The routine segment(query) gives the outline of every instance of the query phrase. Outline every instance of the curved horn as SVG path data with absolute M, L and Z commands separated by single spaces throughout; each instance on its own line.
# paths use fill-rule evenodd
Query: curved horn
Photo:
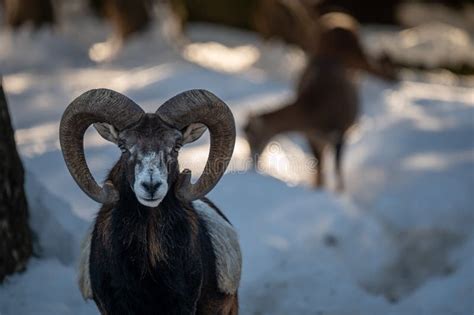
M 86 130 L 92 123 L 103 122 L 113 125 L 119 132 L 136 123 L 144 116 L 144 111 L 135 103 L 127 97 L 117 92 L 106 89 L 94 89 L 86 92 L 75 99 L 66 109 L 62 117 L 60 125 L 60 143 L 64 159 L 71 175 L 82 190 L 91 198 L 100 203 L 111 203 L 118 200 L 118 194 L 111 183 L 106 183 L 103 188 L 99 186 L 93 177 L 87 165 L 84 154 L 83 137 Z
M 191 184 L 191 172 L 186 169 L 180 174 L 176 188 L 176 193 L 179 198 L 186 201 L 191 201 L 202 197 L 212 190 L 224 173 L 230 161 L 234 147 L 236 135 L 234 119 L 232 113 L 226 104 L 216 96 L 210 92 L 205 90 L 190 90 L 177 95 L 166 102 L 157 110 L 156 114 L 163 120 L 178 129 L 182 129 L 193 123 L 201 123 L 207 126 L 210 132 L 210 150 L 208 159 L 203 173 L 195 184 Z

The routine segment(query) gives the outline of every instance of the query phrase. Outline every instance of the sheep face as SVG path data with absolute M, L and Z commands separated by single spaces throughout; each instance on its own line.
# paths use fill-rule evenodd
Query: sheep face
M 118 145 L 122 153 L 119 163 L 123 165 L 123 170 L 127 181 L 134 193 L 139 203 L 145 206 L 153 208 L 159 205 L 176 179 L 179 171 L 178 156 L 179 151 L 183 144 L 191 142 L 199 138 L 205 130 L 205 126 L 198 124 L 193 124 L 182 130 L 178 130 L 166 124 L 157 115 L 146 115 L 135 127 L 119 132 L 112 126 L 104 123 L 94 124 L 96 129 L 102 137 Z

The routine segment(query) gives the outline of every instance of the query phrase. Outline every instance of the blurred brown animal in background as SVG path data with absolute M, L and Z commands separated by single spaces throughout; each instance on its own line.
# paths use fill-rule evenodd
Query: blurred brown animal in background
M 313 154 L 317 161 L 317 171 L 314 184 L 318 187 L 324 186 L 323 167 L 323 152 L 328 144 L 335 148 L 335 155 L 338 189 L 343 189 L 343 183 L 341 169 L 341 161 L 344 145 L 344 137 L 347 130 L 354 124 L 358 110 L 358 102 L 357 89 L 353 82 L 350 78 L 346 68 L 338 62 L 330 59 L 318 58 L 313 58 L 308 65 L 303 75 L 298 88 L 298 93 L 295 100 L 281 109 L 251 117 L 245 127 L 245 132 L 251 149 L 252 155 L 257 160 L 268 142 L 275 136 L 279 134 L 294 131 L 302 133 L 307 139 Z
M 256 15 L 254 19 L 256 31 L 266 39 L 274 37 L 280 38 L 288 43 L 296 45 L 302 49 L 310 56 L 328 55 L 342 62 L 347 66 L 351 68 L 365 71 L 373 75 L 389 80 L 396 80 L 396 69 L 387 56 L 383 55 L 376 59 L 366 54 L 361 43 L 359 32 L 359 23 L 350 15 L 340 12 L 334 12 L 318 15 L 313 0 L 260 0 Z
M 303 49 L 308 53 L 309 61 L 299 80 L 295 100 L 275 111 L 250 117 L 244 129 L 251 149 L 252 155 L 258 164 L 258 158 L 271 138 L 279 134 L 289 132 L 299 132 L 306 137 L 317 163 L 317 171 L 314 183 L 317 188 L 325 185 L 323 170 L 323 154 L 328 146 L 334 149 L 337 189 L 342 190 L 344 186 L 341 166 L 346 134 L 356 120 L 359 108 L 358 90 L 354 77 L 356 70 L 362 70 L 387 80 L 396 80 L 395 70 L 390 64 L 372 60 L 365 54 L 359 38 L 357 21 L 347 14 L 341 13 L 329 13 L 317 18 L 309 14 L 302 2 L 293 0 L 280 0 L 281 4 L 285 6 L 295 17 L 294 21 L 303 24 L 294 28 L 295 32 L 294 40 L 300 42 Z M 305 33 L 297 31 L 306 29 Z

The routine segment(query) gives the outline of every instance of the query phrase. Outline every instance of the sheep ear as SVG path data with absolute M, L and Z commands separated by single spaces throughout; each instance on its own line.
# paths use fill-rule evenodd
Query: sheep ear
M 118 142 L 118 131 L 112 125 L 105 123 L 94 123 L 93 125 L 94 127 L 101 136 L 105 139 L 113 143 L 117 144 Z
M 206 130 L 208 128 L 203 124 L 198 123 L 194 123 L 182 130 L 183 136 L 183 144 L 185 144 L 193 142 L 200 138 Z

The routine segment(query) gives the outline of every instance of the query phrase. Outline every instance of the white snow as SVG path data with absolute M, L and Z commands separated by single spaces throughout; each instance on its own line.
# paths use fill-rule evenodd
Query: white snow
M 80 191 L 66 170 L 58 145 L 58 123 L 64 109 L 73 98 L 89 88 L 108 87 L 124 93 L 150 111 L 178 92 L 192 88 L 205 88 L 214 92 L 232 107 L 239 129 L 236 149 L 230 170 L 209 196 L 228 216 L 239 232 L 244 260 L 240 297 L 242 314 L 474 314 L 474 90 L 469 81 L 447 79 L 443 74 L 424 76 L 405 73 L 400 83 L 391 85 L 366 77 L 361 78 L 361 98 L 363 106 L 359 124 L 351 134 L 345 160 L 347 187 L 345 194 L 337 194 L 331 190 L 315 191 L 306 186 L 314 170 L 303 141 L 297 135 L 279 136 L 266 152 L 265 175 L 249 169 L 247 144 L 240 129 L 249 114 L 282 105 L 292 97 L 293 80 L 305 61 L 300 52 L 279 43 L 263 43 L 254 35 L 232 30 L 196 25 L 190 29 L 193 42 L 180 48 L 168 44 L 157 28 L 134 39 L 104 63 L 96 64 L 89 57 L 89 48 L 96 42 L 106 40 L 106 28 L 95 20 L 78 21 L 82 30 L 64 27 L 59 31 L 33 34 L 27 29 L 14 34 L 4 30 L 0 32 L 0 62 L 16 132 L 17 143 L 27 171 L 27 190 L 31 211 L 31 223 L 38 239 L 37 257 L 32 259 L 25 273 L 12 276 L 0 287 L 0 314 L 97 314 L 95 304 L 83 302 L 77 286 L 75 270 L 80 242 L 99 207 Z M 86 138 L 88 164 L 97 178 L 103 178 L 120 152 L 89 129 Z M 207 156 L 208 136 L 182 151 L 181 163 L 198 174 Z
M 382 32 L 378 30 L 372 33 L 369 28 L 366 40 L 372 43 L 371 51 L 376 54 L 384 52 L 398 62 L 402 64 L 420 65 L 428 69 L 435 69 L 440 66 L 449 67 L 474 66 L 474 56 L 472 53 L 474 46 L 473 36 L 468 30 L 446 23 L 434 21 L 427 23 L 403 30 L 404 31 L 388 29 Z

